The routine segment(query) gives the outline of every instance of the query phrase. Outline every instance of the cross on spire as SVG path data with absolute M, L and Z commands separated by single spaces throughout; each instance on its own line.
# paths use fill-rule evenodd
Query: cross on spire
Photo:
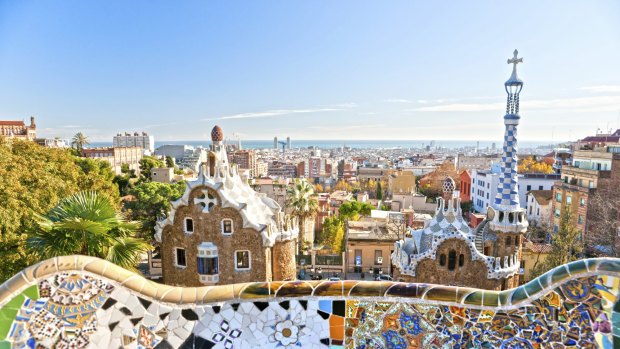
M 513 64 L 513 69 L 516 69 L 516 65 L 519 63 L 523 63 L 523 58 L 518 58 L 518 51 L 516 48 L 513 53 L 514 55 L 512 59 L 508 59 L 507 62 L 507 64 Z

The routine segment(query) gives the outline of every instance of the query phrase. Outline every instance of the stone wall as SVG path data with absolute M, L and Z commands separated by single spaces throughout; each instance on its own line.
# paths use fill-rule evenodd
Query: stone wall
M 267 282 L 193 288 L 182 288 L 154 283 L 108 262 L 93 257 L 69 256 L 50 259 L 28 268 L 0 286 L 0 347 L 61 348 L 385 348 L 569 348 L 605 348 L 620 347 L 620 301 L 620 259 L 594 259 L 577 261 L 557 268 L 521 287 L 501 292 L 446 286 L 369 281 L 315 281 Z
M 274 280 L 284 280 L 288 281 L 296 279 L 296 264 L 295 262 L 296 240 L 290 240 L 288 241 L 276 242 L 273 248 L 273 270 Z
M 407 282 L 420 282 L 444 285 L 463 286 L 475 284 L 481 289 L 498 290 L 509 288 L 516 286 L 516 282 L 513 281 L 513 277 L 506 279 L 492 279 L 488 278 L 488 267 L 481 261 L 473 261 L 469 247 L 463 240 L 455 239 L 447 239 L 437 248 L 436 259 L 427 258 L 419 262 L 416 268 L 416 276 L 402 275 L 396 270 L 396 279 L 400 278 Z M 456 258 L 454 270 L 449 270 L 449 257 L 450 251 L 454 251 Z M 441 266 L 441 255 L 445 256 L 445 264 Z M 463 265 L 459 264 L 461 255 L 463 255 Z
M 208 213 L 202 213 L 203 207 L 199 204 L 194 204 L 194 198 L 202 197 L 202 191 L 207 187 L 200 187 L 193 190 L 190 194 L 188 206 L 181 206 L 176 210 L 173 225 L 165 228 L 162 235 L 161 252 L 162 257 L 163 281 L 167 284 L 183 286 L 201 286 L 196 262 L 198 251 L 197 247 L 203 242 L 211 242 L 218 247 L 219 259 L 219 284 L 227 284 L 257 281 L 270 281 L 267 270 L 271 270 L 271 260 L 266 256 L 262 238 L 259 232 L 250 228 L 243 228 L 243 220 L 238 211 L 232 208 L 222 208 L 217 193 L 211 190 L 207 191 L 211 196 L 218 199 L 218 204 L 214 205 Z M 251 269 L 247 271 L 240 271 L 234 269 L 234 252 L 238 250 L 249 250 L 251 258 Z M 174 251 L 176 247 L 185 249 L 187 268 L 176 267 Z M 233 232 L 230 236 L 221 233 L 221 223 L 223 219 L 233 219 Z M 184 221 L 186 217 L 193 218 L 194 231 L 191 235 L 184 232 Z

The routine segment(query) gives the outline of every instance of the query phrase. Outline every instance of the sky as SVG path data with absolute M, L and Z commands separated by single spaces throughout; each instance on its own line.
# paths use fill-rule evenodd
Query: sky
M 84 132 L 91 141 L 110 141 L 117 132 L 147 131 L 158 140 L 209 140 L 212 127 L 219 123 L 229 139 L 255 140 L 289 136 L 294 139 L 502 140 L 506 96 L 503 85 L 512 69 L 506 62 L 516 47 L 525 61 L 517 69 L 525 83 L 521 96 L 519 140 L 564 142 L 594 134 L 597 129 L 620 128 L 620 1 L 612 1 L 340 1 L 102 1 L 0 0 L 0 120 L 20 120 L 35 116 L 39 136 L 69 138 L 77 132 Z

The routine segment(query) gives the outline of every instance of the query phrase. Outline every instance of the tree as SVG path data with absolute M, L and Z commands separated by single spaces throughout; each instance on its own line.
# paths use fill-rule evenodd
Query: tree
M 64 199 L 45 215 L 36 215 L 39 229 L 27 239 L 28 249 L 43 259 L 59 256 L 78 254 L 93 256 L 105 259 L 124 268 L 135 270 L 135 266 L 139 263 L 142 255 L 151 249 L 150 244 L 143 240 L 135 237 L 140 224 L 129 220 L 114 207 L 108 197 L 90 191 L 77 193 Z
M 35 218 L 36 214 L 44 214 L 54 207 L 61 199 L 82 190 L 92 190 L 109 197 L 114 204 L 118 203 L 118 188 L 112 181 L 113 175 L 108 162 L 74 157 L 69 150 L 44 148 L 33 142 L 18 140 L 8 141 L 0 136 L 0 259 L 2 263 L 0 270 L 0 283 L 37 261 L 37 257 L 26 250 L 26 240 L 37 227 Z
M 339 208 L 339 214 L 342 219 L 347 219 L 356 221 L 359 220 L 360 215 L 369 216 L 374 208 L 375 207 L 366 202 L 350 201 L 342 204 Z
M 538 162 L 534 158 L 530 156 L 521 160 L 518 165 L 518 173 L 538 173 L 549 174 L 553 173 L 553 169 L 551 165 L 543 161 Z
M 599 256 L 620 257 L 620 240 L 619 236 L 620 228 L 620 195 L 611 188 L 603 187 L 599 186 L 594 194 L 589 198 L 588 207 L 588 230 L 586 236 L 589 254 Z
M 153 168 L 157 168 L 164 167 L 164 163 L 160 160 L 154 157 L 150 156 L 144 156 L 139 162 L 140 174 L 143 179 L 147 181 L 152 181 L 152 176 L 151 171 Z
M 381 201 L 383 198 L 383 194 L 381 184 L 380 182 L 377 182 L 376 192 L 376 196 L 377 200 Z
M 549 255 L 544 262 L 537 265 L 532 270 L 532 279 L 555 267 L 571 262 L 580 258 L 583 250 L 583 245 L 580 232 L 573 223 L 573 213 L 569 206 L 565 206 L 560 219 L 560 225 L 557 233 L 552 236 L 552 249 Z
M 345 247 L 344 240 L 344 231 L 345 233 L 344 220 L 340 217 L 329 217 L 324 220 L 323 227 L 319 241 L 322 244 L 330 246 L 333 253 L 339 253 L 343 252 Z
M 136 199 L 125 204 L 130 216 L 133 220 L 143 222 L 140 229 L 139 236 L 146 239 L 151 239 L 153 234 L 157 218 L 166 214 L 171 210 L 171 202 L 180 198 L 183 194 L 186 187 L 185 182 L 179 182 L 170 184 L 155 182 L 144 182 L 135 186 L 130 192 Z
M 88 138 L 81 132 L 77 132 L 73 137 L 71 142 L 71 146 L 75 149 L 77 150 L 78 154 L 82 154 L 81 153 L 85 145 L 89 145 L 90 144 Z
M 299 224 L 299 233 L 301 237 L 300 241 L 307 241 L 306 220 L 313 217 L 318 210 L 318 203 L 314 195 L 313 186 L 304 179 L 296 179 L 293 185 L 287 188 L 287 192 L 286 205 L 292 210 L 292 214 L 298 218 Z
M 454 165 L 451 161 L 447 160 L 432 172 L 422 177 L 419 182 L 420 192 L 430 198 L 435 198 L 441 196 L 443 191 L 442 186 L 444 181 L 447 177 L 451 177 L 455 182 L 456 188 L 459 188 L 460 184 L 460 178 L 459 174 L 456 170 Z
M 315 184 L 314 187 L 314 191 L 317 193 L 323 193 L 324 191 L 324 187 L 320 184 Z
M 350 192 L 352 191 L 352 188 L 350 184 L 345 181 L 346 180 L 340 179 L 336 184 L 334 188 L 336 190 Z
M 165 157 L 166 167 L 169 168 L 175 168 L 175 165 L 174 160 L 171 156 L 167 156 Z

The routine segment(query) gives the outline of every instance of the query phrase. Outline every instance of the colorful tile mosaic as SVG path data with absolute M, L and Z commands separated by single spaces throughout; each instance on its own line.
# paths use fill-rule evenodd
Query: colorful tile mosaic
M 102 260 L 78 255 L 45 261 L 26 270 L 0 287 L 0 348 L 226 348 L 361 348 L 593 348 L 620 348 L 620 260 L 612 259 L 583 260 L 559 267 L 522 287 L 501 292 L 432 285 L 382 282 L 338 281 L 256 283 L 196 288 L 178 288 L 153 283 Z

